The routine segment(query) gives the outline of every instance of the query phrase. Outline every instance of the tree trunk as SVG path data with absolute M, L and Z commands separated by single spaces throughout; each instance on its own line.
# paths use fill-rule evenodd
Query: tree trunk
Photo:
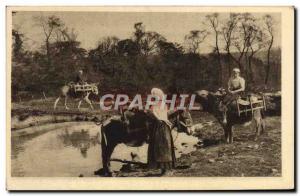
M 273 43 L 273 35 L 271 38 L 270 46 L 269 44 L 267 55 L 267 65 L 265 69 L 266 73 L 265 81 L 265 85 L 267 85 L 269 79 L 270 69 L 270 65 L 271 67 L 270 62 L 270 56 L 271 50 Z
M 253 53 L 248 57 L 248 61 L 249 73 L 249 82 L 252 83 L 254 82 L 253 73 L 252 65 L 252 61 L 254 54 Z
M 252 47 L 249 49 L 251 49 L 250 51 L 250 55 L 248 54 L 249 48 L 248 46 L 245 53 L 246 60 L 246 64 L 245 66 L 247 70 L 247 74 L 248 78 L 246 79 L 248 79 L 248 83 L 251 84 L 253 83 L 253 76 L 252 61 L 254 55 L 254 51 Z
M 216 38 L 215 42 L 216 46 L 216 50 L 218 58 L 219 70 L 219 84 L 217 84 L 221 86 L 223 82 L 223 71 L 221 61 L 221 57 L 218 44 L 218 34 L 219 33 L 215 32 L 216 33 L 215 40 Z
M 231 74 L 231 63 L 230 58 L 231 60 L 230 55 L 230 54 L 231 53 L 227 52 L 227 56 L 228 70 L 228 75 L 230 78 Z
M 229 53 L 230 58 L 234 61 L 241 71 L 242 71 L 242 67 L 241 58 L 240 58 L 237 60 L 229 51 L 228 55 Z
M 47 59 L 49 66 L 51 64 L 50 49 L 49 37 L 47 37 L 45 43 L 46 41 L 46 53 Z
M 244 71 L 247 84 L 251 83 L 248 81 L 250 81 L 249 78 L 248 63 L 248 56 L 246 53 L 245 58 L 246 63 Z M 249 86 L 248 84 L 247 86 Z

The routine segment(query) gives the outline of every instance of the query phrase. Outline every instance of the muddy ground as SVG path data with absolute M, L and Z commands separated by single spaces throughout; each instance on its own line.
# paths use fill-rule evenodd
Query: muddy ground
M 196 150 L 188 154 L 182 155 L 177 161 L 177 168 L 165 176 L 197 176 L 201 177 L 212 176 L 281 176 L 281 116 L 268 116 L 266 119 L 266 131 L 261 135 L 257 141 L 254 141 L 254 134 L 250 124 L 240 125 L 235 126 L 234 135 L 234 144 L 226 144 L 222 142 L 223 130 L 213 117 L 207 113 L 197 111 L 192 113 L 194 123 L 201 123 L 205 126 L 197 130 L 194 134 L 199 140 Z M 70 113 L 79 112 L 80 114 L 99 115 L 105 115 L 99 109 L 91 112 L 85 109 L 80 111 L 73 109 L 66 111 L 61 107 L 54 113 L 52 109 L 52 101 L 41 100 L 41 103 L 13 104 L 12 115 L 18 115 L 35 113 L 45 113 L 53 115 L 57 113 Z M 116 172 L 114 176 L 124 177 L 137 176 L 145 177 L 146 176 L 159 176 L 159 171 L 153 170 L 149 170 L 141 165 L 124 165 L 120 172 Z
M 212 116 L 206 113 L 194 112 L 193 115 L 194 122 L 207 122 L 214 121 L 211 123 L 206 123 L 204 127 L 196 131 L 194 135 L 198 137 L 200 141 L 197 146 L 197 150 L 185 155 L 182 155 L 177 161 L 177 168 L 164 176 L 197 176 L 201 177 L 218 176 L 234 176 L 238 177 L 243 176 L 281 176 L 281 118 L 278 116 L 266 117 L 266 132 L 262 134 L 258 140 L 254 142 L 254 133 L 251 129 L 251 124 L 239 125 L 236 126 L 234 132 L 234 144 L 226 144 L 222 141 L 223 133 L 221 126 L 217 124 Z M 159 176 L 159 171 L 150 171 L 145 168 L 137 167 L 126 168 L 124 171 L 117 174 L 117 176 Z

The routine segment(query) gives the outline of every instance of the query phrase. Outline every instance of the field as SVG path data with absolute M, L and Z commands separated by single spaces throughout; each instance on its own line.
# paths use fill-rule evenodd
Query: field
M 254 134 L 250 124 L 239 125 L 235 126 L 234 133 L 234 144 L 228 144 L 222 143 L 223 132 L 220 126 L 210 114 L 199 111 L 193 111 L 192 116 L 195 124 L 200 124 L 204 127 L 197 129 L 194 135 L 200 141 L 195 145 L 196 150 L 182 155 L 177 161 L 177 168 L 166 175 L 169 176 L 250 176 L 281 176 L 281 116 L 266 116 L 266 131 L 261 135 L 257 141 L 254 141 Z M 75 101 L 71 101 L 69 106 L 71 109 L 67 111 L 64 109 L 61 102 L 57 111 L 52 110 L 54 99 L 42 99 L 27 102 L 13 103 L 12 108 L 12 116 L 26 116 L 23 118 L 28 118 L 28 116 L 41 116 L 46 114 L 51 116 L 62 115 L 85 115 L 91 117 L 101 118 L 107 114 L 102 112 L 98 108 L 93 111 L 88 110 L 86 105 L 82 105 L 83 109 L 79 111 L 76 107 Z M 142 166 L 132 165 L 123 165 L 121 171 L 115 173 L 115 175 L 124 177 L 131 176 L 157 176 L 159 172 L 146 169 Z

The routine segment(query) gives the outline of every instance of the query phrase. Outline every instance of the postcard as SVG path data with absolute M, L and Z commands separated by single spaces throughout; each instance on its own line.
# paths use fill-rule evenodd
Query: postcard
M 147 6 L 135 7 L 123 6 L 117 7 L 7 6 L 7 189 L 11 191 L 18 190 L 48 190 L 149 191 L 162 190 L 166 191 L 181 190 L 294 190 L 294 105 L 294 68 L 294 7 L 288 7 L 151 7 Z

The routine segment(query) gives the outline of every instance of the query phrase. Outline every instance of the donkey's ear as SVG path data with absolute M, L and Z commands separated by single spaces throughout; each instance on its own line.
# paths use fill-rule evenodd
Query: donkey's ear
M 196 94 L 201 97 L 206 98 L 207 98 L 207 97 L 209 94 L 210 93 L 206 90 L 199 90 L 201 91 L 197 91 Z
M 222 96 L 224 94 L 222 92 L 218 90 L 219 91 L 217 91 L 214 93 L 212 93 L 213 95 L 218 96 Z

